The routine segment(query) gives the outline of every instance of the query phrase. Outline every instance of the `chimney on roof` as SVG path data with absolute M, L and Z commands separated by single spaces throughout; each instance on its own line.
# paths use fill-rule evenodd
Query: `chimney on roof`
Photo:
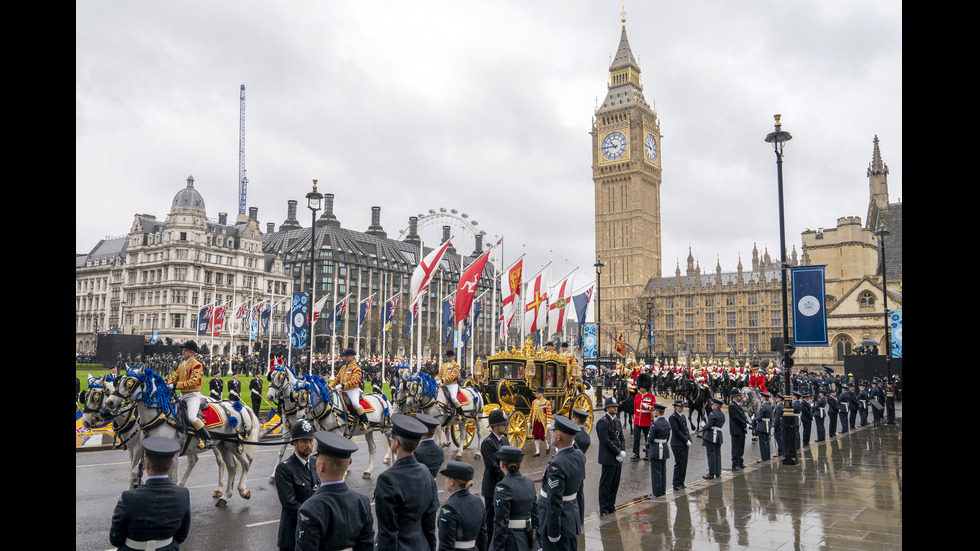
M 289 230 L 300 229 L 301 227 L 296 217 L 297 200 L 287 200 L 287 218 L 280 226 L 280 231 L 285 231 Z
M 249 220 L 252 220 L 257 221 L 257 214 L 258 208 L 256 207 L 250 207 L 249 210 Z
M 479 257 L 483 252 L 483 245 L 482 241 L 483 237 L 483 232 L 478 232 L 475 237 L 475 248 L 471 256 L 474 257 Z
M 386 233 L 383 229 L 380 223 L 380 216 L 381 206 L 372 206 L 372 219 L 371 224 L 366 232 L 367 234 L 382 237 L 386 237 Z
M 417 245 L 421 242 L 421 238 L 418 234 L 418 216 L 410 216 L 409 219 L 409 229 L 408 234 L 405 238 L 405 242 L 411 243 Z
M 268 223 L 267 224 L 267 232 L 265 233 L 270 234 L 275 233 L 275 223 L 270 222 Z
M 317 223 L 317 227 L 328 226 L 340 227 L 341 224 L 334 214 L 334 194 L 330 193 L 326 193 L 324 196 L 324 210 Z
M 219 225 L 226 225 L 227 221 L 227 213 L 225 212 L 219 212 L 218 217 L 218 221 Z
M 443 233 L 442 244 L 449 240 L 451 236 L 450 232 L 452 227 L 448 226 L 443 226 Z M 450 244 L 446 251 L 446 254 L 450 254 L 455 255 L 456 251 L 454 245 Z

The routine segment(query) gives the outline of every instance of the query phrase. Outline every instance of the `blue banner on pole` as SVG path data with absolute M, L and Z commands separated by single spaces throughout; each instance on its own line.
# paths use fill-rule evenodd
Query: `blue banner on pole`
M 293 294 L 292 301 L 292 306 L 290 312 L 290 346 L 294 348 L 302 349 L 307 347 L 308 319 L 308 309 L 309 311 L 308 297 L 306 292 L 298 292 Z
M 587 323 L 582 326 L 583 340 L 583 360 L 593 360 L 597 359 L 598 353 L 597 327 L 595 323 Z
M 889 321 L 891 333 L 891 358 L 902 358 L 902 311 L 891 311 L 889 314 Z
M 790 268 L 789 272 L 792 294 L 793 337 L 795 346 L 828 346 L 828 334 L 826 316 L 825 281 L 825 266 L 798 266 Z

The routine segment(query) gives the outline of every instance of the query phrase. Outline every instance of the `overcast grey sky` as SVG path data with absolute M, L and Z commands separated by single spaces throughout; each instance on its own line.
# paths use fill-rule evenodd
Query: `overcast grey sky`
M 135 212 L 165 217 L 173 198 L 191 174 L 212 218 L 238 210 L 239 86 L 246 84 L 247 206 L 257 207 L 260 223 L 284 222 L 288 199 L 300 200 L 299 222 L 310 225 L 304 197 L 318 178 L 320 191 L 334 193 L 336 214 L 345 227 L 367 230 L 372 206 L 380 206 L 383 226 L 391 237 L 407 226 L 408 217 L 442 207 L 467 213 L 489 236 L 505 236 L 504 263 L 510 263 L 526 248 L 528 276 L 551 259 L 555 279 L 579 265 L 577 284 L 591 280 L 594 260 L 594 203 L 589 132 L 598 99 L 604 98 L 610 60 L 618 45 L 624 1 L 571 1 L 138 2 L 76 2 L 76 253 L 86 253 L 103 237 L 127 234 Z M 663 273 L 684 265 L 690 247 L 703 270 L 734 271 L 739 260 L 749 266 L 753 244 L 779 258 L 775 155 L 764 139 L 777 112 L 793 137 L 784 154 L 787 243 L 800 251 L 801 231 L 834 226 L 841 216 L 867 216 L 867 171 L 876 134 L 889 171 L 890 200 L 902 198 L 902 2 L 881 0 L 641 2 L 625 2 L 627 35 L 642 72 L 645 99 L 656 107 L 661 124 Z

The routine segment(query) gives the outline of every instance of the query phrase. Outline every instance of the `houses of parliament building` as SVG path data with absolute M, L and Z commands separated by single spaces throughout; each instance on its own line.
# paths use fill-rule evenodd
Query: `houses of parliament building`
M 663 358 L 706 357 L 747 359 L 764 363 L 777 358 L 772 340 L 782 338 L 781 275 L 778 252 L 752 250 L 751 266 L 738 265 L 735 271 L 724 271 L 719 263 L 712 269 L 701 269 L 690 250 L 684 271 L 678 265 L 672 274 L 661 274 L 661 135 L 657 114 L 644 97 L 639 65 L 630 50 L 624 17 L 619 46 L 609 68 L 608 91 L 602 104 L 597 108 L 591 130 L 597 264 L 601 263 L 599 320 L 603 352 L 607 353 L 621 333 L 635 357 L 657 356 Z M 829 347 L 797 348 L 796 367 L 839 365 L 866 340 L 885 343 L 882 273 L 886 272 L 889 310 L 902 309 L 902 202 L 888 202 L 887 170 L 875 135 L 871 162 L 866 172 L 869 180 L 869 207 L 864 224 L 857 215 L 838 218 L 836 227 L 803 232 L 801 254 L 794 245 L 786 258 L 789 265 L 825 265 Z M 876 230 L 883 226 L 888 230 L 886 258 L 881 258 Z

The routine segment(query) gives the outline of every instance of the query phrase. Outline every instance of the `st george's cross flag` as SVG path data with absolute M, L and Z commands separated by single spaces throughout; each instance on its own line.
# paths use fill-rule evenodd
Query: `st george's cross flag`
M 555 333 L 563 333 L 564 329 L 564 324 L 568 307 L 571 302 L 571 289 L 569 284 L 569 280 L 567 277 L 552 289 L 549 300 L 548 331 L 549 336 Z
M 422 291 L 426 290 L 442 258 L 452 240 L 448 240 L 438 248 L 430 252 L 420 263 L 413 273 L 411 280 L 411 300 L 410 305 L 416 305 Z

